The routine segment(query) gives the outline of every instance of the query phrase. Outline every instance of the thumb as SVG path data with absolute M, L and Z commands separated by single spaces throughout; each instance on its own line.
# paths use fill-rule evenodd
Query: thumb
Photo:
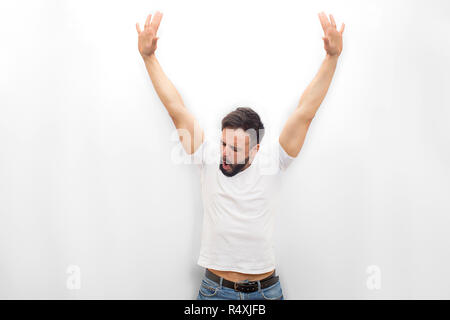
M 158 45 L 158 41 L 159 37 L 157 37 L 153 39 L 153 42 L 152 42 L 156 49 Z
M 136 24 L 136 29 L 138 34 L 142 33 L 141 32 L 141 30 L 138 21 Z
M 329 43 L 329 41 L 327 37 L 322 37 L 322 38 L 324 41 L 325 45 L 328 45 Z

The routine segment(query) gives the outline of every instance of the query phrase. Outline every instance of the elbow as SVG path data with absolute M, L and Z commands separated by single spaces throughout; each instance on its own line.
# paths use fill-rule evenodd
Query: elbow
M 311 123 L 315 116 L 315 112 L 314 112 L 302 109 L 304 108 L 300 108 L 296 110 L 296 117 L 299 121 L 309 123 Z
M 185 118 L 188 113 L 187 109 L 182 105 L 180 104 L 168 104 L 164 106 L 166 106 L 166 109 L 170 117 L 174 123 L 176 123 Z

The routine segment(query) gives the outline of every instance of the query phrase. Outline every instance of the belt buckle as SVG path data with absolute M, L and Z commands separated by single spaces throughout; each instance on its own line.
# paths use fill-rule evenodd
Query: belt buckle
M 240 291 L 242 290 L 238 290 L 239 285 L 243 290 L 241 291 L 244 292 L 254 292 L 247 289 L 257 284 L 257 281 L 250 281 L 248 282 L 244 282 L 240 283 L 236 282 L 234 284 L 234 290 L 236 291 Z

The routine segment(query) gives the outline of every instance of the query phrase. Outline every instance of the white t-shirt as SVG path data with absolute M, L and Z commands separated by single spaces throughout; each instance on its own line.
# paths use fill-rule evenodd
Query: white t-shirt
M 188 155 L 190 163 L 194 163 L 200 168 L 202 197 L 204 211 L 200 253 L 198 261 L 198 265 L 206 268 L 252 274 L 258 274 L 268 272 L 275 269 L 275 259 L 273 239 L 274 220 L 277 209 L 273 207 L 273 200 L 276 192 L 279 173 L 285 170 L 295 157 L 289 157 L 277 140 L 262 141 L 258 152 L 248 168 L 231 177 L 225 176 L 219 168 L 221 156 L 220 151 L 220 139 L 216 142 L 206 139 L 193 155 Z

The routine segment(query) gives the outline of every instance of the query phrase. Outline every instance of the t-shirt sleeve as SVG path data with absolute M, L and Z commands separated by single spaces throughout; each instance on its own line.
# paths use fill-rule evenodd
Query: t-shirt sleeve
M 289 156 L 285 150 L 283 148 L 279 142 L 279 140 L 277 140 L 278 148 L 278 161 L 280 170 L 285 171 L 289 166 L 295 158 L 296 157 Z
M 268 141 L 262 143 L 261 150 L 258 152 L 262 152 L 258 159 L 259 164 L 260 168 L 262 174 L 266 175 L 270 175 L 277 174 L 283 171 L 285 171 L 295 158 L 288 155 L 279 142 L 279 138 L 275 139 L 271 139 Z
M 203 168 L 203 167 L 205 163 L 205 157 L 206 149 L 208 142 L 206 138 L 205 138 L 201 145 L 197 148 L 194 153 L 190 154 L 187 153 L 183 147 L 181 142 L 178 143 L 178 148 L 182 149 L 181 150 L 182 157 L 184 165 L 185 164 L 193 164 L 201 168 Z

